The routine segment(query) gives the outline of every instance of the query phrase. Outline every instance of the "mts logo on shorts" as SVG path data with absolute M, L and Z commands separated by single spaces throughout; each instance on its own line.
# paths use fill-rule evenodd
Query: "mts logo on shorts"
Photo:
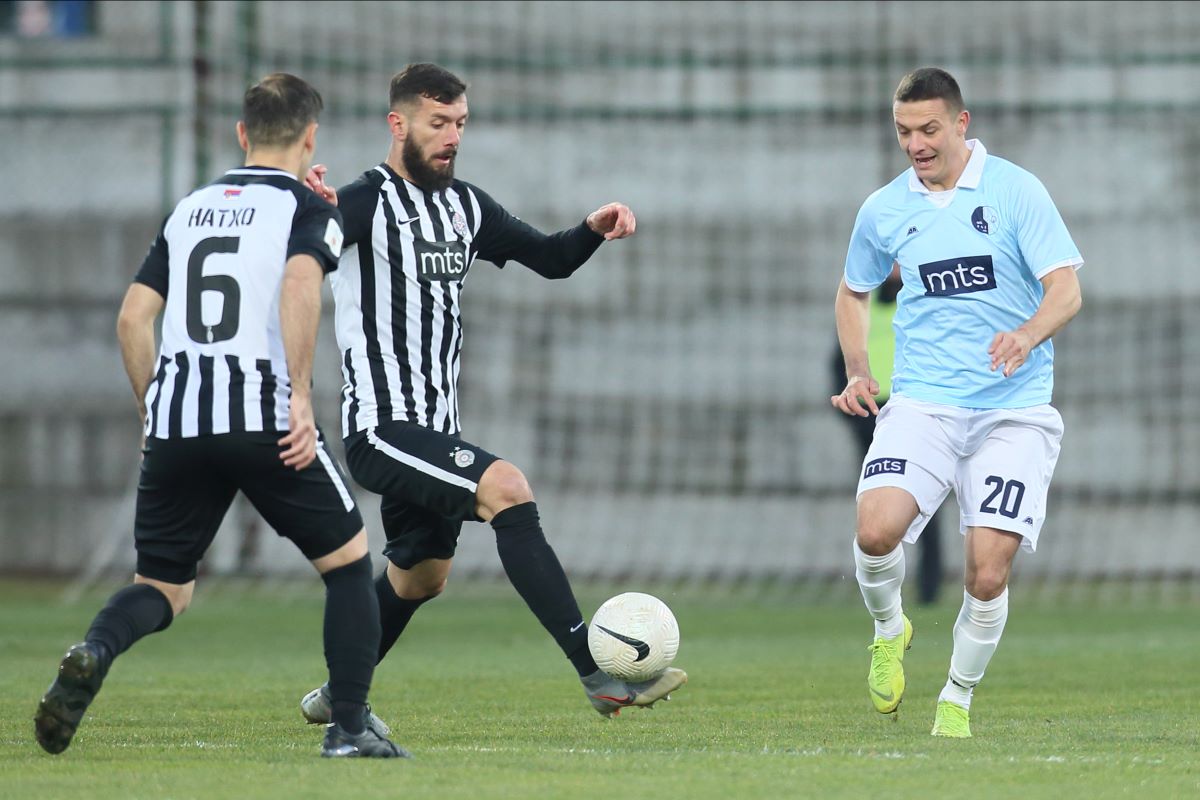
M 904 474 L 906 466 L 906 459 L 886 458 L 880 458 L 871 461 L 866 464 L 863 475 L 864 479 L 883 474 Z
M 987 255 L 956 258 L 918 265 L 926 296 L 949 296 L 995 289 L 997 285 L 995 279 L 992 256 Z
M 418 270 L 421 277 L 427 280 L 444 282 L 462 280 L 468 268 L 467 247 L 462 241 L 444 242 L 431 242 L 416 239 L 413 244 L 418 263 Z

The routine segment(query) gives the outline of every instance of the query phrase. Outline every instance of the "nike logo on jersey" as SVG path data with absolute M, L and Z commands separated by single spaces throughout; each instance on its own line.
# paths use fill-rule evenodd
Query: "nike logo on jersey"
M 399 221 L 397 222 L 397 226 L 400 226 L 409 224 L 420 219 L 419 215 L 408 219 Z
M 583 627 L 585 623 L 581 620 L 579 623 L 569 629 L 569 633 L 573 633 Z
M 637 658 L 635 658 L 635 663 L 643 660 L 649 656 L 650 650 L 650 646 L 645 642 L 616 632 L 602 626 L 596 626 L 601 630 L 622 642 L 634 647 L 637 653 Z

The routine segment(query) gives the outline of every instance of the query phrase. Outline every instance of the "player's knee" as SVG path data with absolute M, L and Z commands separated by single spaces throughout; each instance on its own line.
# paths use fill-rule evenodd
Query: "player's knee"
M 1009 568 L 1007 564 L 1001 563 L 990 564 L 986 563 L 969 563 L 967 567 L 964 582 L 966 590 L 971 596 L 980 601 L 988 601 L 1000 596 L 1006 588 L 1009 576 Z
M 897 545 L 885 536 L 879 535 L 869 530 L 864 531 L 860 529 L 856 540 L 860 549 L 864 554 L 877 557 L 886 555 L 894 550 Z
M 965 588 L 970 595 L 979 601 L 990 601 L 1000 596 L 1006 588 L 1008 579 L 1008 568 L 994 567 L 982 567 L 977 569 L 972 573 L 968 573 Z
M 859 501 L 857 513 L 856 539 L 860 549 L 869 556 L 881 556 L 892 552 L 899 544 L 918 512 L 915 502 L 907 492 L 889 487 L 864 492 Z
M 505 461 L 497 461 L 487 468 L 481 480 L 477 492 L 479 503 L 495 514 L 507 508 L 532 501 L 533 495 L 527 479 L 517 467 Z
M 360 561 L 369 555 L 369 548 L 365 528 L 359 530 L 350 540 L 330 553 L 310 561 L 321 575 Z
M 856 539 L 859 548 L 866 554 L 872 556 L 882 556 L 891 552 L 898 546 L 905 530 L 889 524 L 878 516 L 865 516 L 860 513 L 857 526 Z
M 424 601 L 433 599 L 443 593 L 449 580 L 445 577 L 432 577 L 423 579 L 411 579 L 403 583 L 397 590 L 397 596 L 404 600 L 415 601 Z
M 443 578 L 435 582 L 426 583 L 422 588 L 420 597 L 414 599 L 430 600 L 438 596 L 444 592 L 449 579 Z
M 387 572 L 389 581 L 397 597 L 409 601 L 425 601 L 435 598 L 443 592 L 447 585 L 451 561 L 426 560 L 410 569 L 401 569 L 390 563 Z

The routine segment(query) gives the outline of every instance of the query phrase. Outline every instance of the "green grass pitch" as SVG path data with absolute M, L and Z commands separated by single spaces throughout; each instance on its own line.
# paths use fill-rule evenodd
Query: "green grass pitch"
M 605 721 L 592 711 L 567 663 L 509 587 L 452 582 L 448 595 L 425 607 L 376 676 L 371 700 L 415 758 L 411 761 L 334 761 L 318 758 L 320 727 L 302 724 L 297 700 L 324 679 L 320 639 L 322 586 L 315 580 L 296 583 L 201 582 L 193 608 L 166 632 L 144 639 L 118 661 L 69 750 L 56 758 L 43 753 L 33 741 L 31 715 L 67 646 L 80 638 L 106 593 L 64 606 L 58 584 L 0 582 L 0 798 L 172 799 L 177 798 L 713 798 L 868 797 L 1167 798 L 1200 796 L 1200 611 L 1192 604 L 1174 608 L 1014 603 L 1005 637 L 973 705 L 973 740 L 939 740 L 929 736 L 936 696 L 944 680 L 957 602 L 909 610 L 917 632 L 906 662 L 909 689 L 896 721 L 874 714 L 865 689 L 870 624 L 856 599 L 845 594 L 822 602 L 657 589 L 676 611 L 683 635 L 679 660 L 692 679 L 670 702 Z M 581 604 L 590 613 L 609 593 L 654 587 L 613 585 L 582 591 Z

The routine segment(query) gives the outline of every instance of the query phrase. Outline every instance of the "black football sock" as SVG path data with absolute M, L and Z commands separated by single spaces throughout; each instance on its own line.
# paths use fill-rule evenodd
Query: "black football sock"
M 378 603 L 373 594 L 370 575 L 371 569 L 369 555 L 362 559 L 322 574 L 326 589 L 324 628 L 325 655 L 329 673 L 329 689 L 332 702 L 332 720 L 349 733 L 358 734 L 364 730 L 366 704 L 377 653 L 380 632 Z
M 403 632 L 418 608 L 430 598 L 412 600 L 399 597 L 395 592 L 385 570 L 376 579 L 374 585 L 380 613 L 381 635 L 376 663 L 381 662 Z
M 496 533 L 497 549 L 503 567 L 510 581 L 535 615 L 565 653 L 580 676 L 592 674 L 597 668 L 587 646 L 587 629 L 563 568 L 541 529 L 536 504 L 531 501 L 507 508 L 494 516 L 491 523 Z
M 117 591 L 93 620 L 85 638 L 86 643 L 93 645 L 100 655 L 100 677 L 106 675 L 114 659 L 142 637 L 166 629 L 173 621 L 173 610 L 167 597 L 158 589 L 148 584 L 134 584 Z

